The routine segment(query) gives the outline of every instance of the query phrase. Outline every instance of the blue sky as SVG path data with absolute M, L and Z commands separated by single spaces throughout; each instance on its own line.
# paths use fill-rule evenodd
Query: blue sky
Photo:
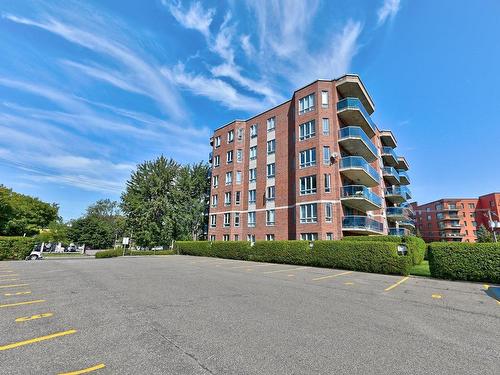
M 18 191 L 60 204 L 64 219 L 78 217 L 87 205 L 100 198 L 118 199 L 130 172 L 136 164 L 163 154 L 183 162 L 206 160 L 209 149 L 208 138 L 213 129 L 235 118 L 245 118 L 287 99 L 295 89 L 318 78 L 335 78 L 347 72 L 359 73 L 378 107 L 373 117 L 379 128 L 394 130 L 399 143 L 397 152 L 410 160 L 413 197 L 421 203 L 443 197 L 475 196 L 500 190 L 500 122 L 498 118 L 500 50 L 498 46 L 500 3 L 494 0 L 476 2 L 451 0 L 281 1 L 277 0 L 179 1 L 29 1 L 17 2 L 0 1 L 0 182 Z

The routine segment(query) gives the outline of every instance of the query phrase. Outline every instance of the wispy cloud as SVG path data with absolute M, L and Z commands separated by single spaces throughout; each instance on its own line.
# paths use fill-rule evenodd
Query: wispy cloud
M 395 17 L 398 12 L 400 8 L 400 0 L 384 0 L 382 6 L 378 9 L 377 13 L 377 17 L 378 17 L 377 23 L 379 26 L 383 24 L 388 20 L 386 19 L 391 19 Z
M 183 10 L 179 1 L 172 1 L 162 0 L 162 4 L 166 6 L 178 22 L 185 28 L 196 30 L 208 38 L 210 34 L 210 27 L 215 11 L 214 9 L 204 9 L 200 2 L 196 1 L 192 3 L 187 11 Z

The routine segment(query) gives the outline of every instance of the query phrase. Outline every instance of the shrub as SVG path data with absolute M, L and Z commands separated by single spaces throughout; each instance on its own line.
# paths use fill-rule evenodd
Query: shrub
M 424 259 L 426 249 L 426 245 L 424 241 L 420 238 L 413 236 L 406 236 L 398 237 L 400 236 L 380 235 L 376 235 L 374 236 L 348 236 L 343 238 L 343 240 L 348 241 L 361 241 L 390 242 L 407 245 L 408 252 L 412 259 L 413 265 L 417 265 L 421 263 Z
M 456 280 L 478 281 L 487 282 L 500 283 L 500 244 L 496 243 L 464 243 L 442 242 L 434 242 L 429 245 L 429 263 L 431 275 L 437 278 Z
M 33 249 L 37 242 L 35 238 L 29 237 L 0 237 L 0 260 L 22 260 L 26 258 L 30 253 Z
M 211 245 L 211 250 L 212 256 L 223 258 L 231 259 L 248 260 L 250 255 L 251 246 L 249 242 L 245 241 L 214 241 Z
M 309 264 L 311 261 L 311 253 L 308 241 L 290 241 L 284 240 L 282 241 L 257 241 L 252 248 L 251 257 L 252 260 L 263 262 L 296 264 L 301 265 Z
M 174 250 L 160 250 L 156 251 L 150 250 L 133 250 L 129 252 L 129 255 L 171 255 L 175 254 Z
M 174 244 L 174 249 L 180 254 L 198 256 L 214 256 L 211 250 L 211 242 L 207 241 L 176 241 Z
M 397 250 L 398 243 L 395 241 L 362 241 L 357 240 L 353 241 L 315 241 L 312 251 L 312 265 L 323 267 L 328 267 L 344 269 L 367 272 L 408 275 L 412 266 L 412 260 L 410 256 L 404 256 L 398 255 Z
M 96 252 L 95 257 L 96 258 L 105 258 L 118 257 L 123 255 L 123 249 L 108 249 L 110 250 L 105 250 Z

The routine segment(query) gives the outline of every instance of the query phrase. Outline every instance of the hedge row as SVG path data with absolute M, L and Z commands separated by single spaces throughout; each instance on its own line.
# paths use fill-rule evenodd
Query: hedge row
M 174 246 L 180 254 L 202 256 L 211 256 L 223 258 L 265 262 L 327 267 L 344 269 L 367 272 L 408 275 L 413 263 L 411 257 L 398 255 L 397 251 L 398 243 L 392 242 L 356 241 L 314 241 L 312 249 L 307 241 L 258 241 L 252 246 L 247 241 L 217 241 L 213 242 L 199 241 L 176 242 Z
M 175 252 L 172 250 L 160 250 L 156 251 L 148 250 L 132 250 L 128 252 L 127 251 L 126 255 L 173 255 Z
M 31 237 L 0 237 L 0 260 L 23 260 L 30 254 L 34 247 L 36 243 L 36 239 Z
M 421 263 L 424 259 L 426 251 L 427 246 L 425 242 L 420 238 L 413 236 L 393 236 L 387 235 L 385 236 L 379 235 L 375 236 L 348 236 L 343 238 L 344 241 L 360 241 L 391 242 L 405 245 L 412 259 L 413 265 L 417 265 Z
M 123 255 L 123 249 L 111 249 L 109 250 L 105 250 L 96 252 L 95 257 L 96 258 L 107 258 L 118 257 Z
M 443 242 L 434 242 L 429 245 L 429 263 L 431 276 L 438 278 L 457 280 L 477 281 L 497 283 L 500 283 L 500 243 L 465 243 Z

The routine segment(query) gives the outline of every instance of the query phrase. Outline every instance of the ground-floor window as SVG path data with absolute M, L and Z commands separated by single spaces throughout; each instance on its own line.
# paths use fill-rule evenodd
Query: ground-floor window
M 275 239 L 275 235 L 273 234 L 266 234 L 266 241 L 274 241 Z
M 318 239 L 318 234 L 316 233 L 301 233 L 300 236 L 301 240 L 313 241 Z
M 326 240 L 333 240 L 333 233 L 326 233 Z
M 216 240 L 216 236 L 214 235 L 210 235 L 210 241 L 215 241 Z
M 229 241 L 230 239 L 229 235 L 228 234 L 224 234 L 223 237 L 223 241 Z

